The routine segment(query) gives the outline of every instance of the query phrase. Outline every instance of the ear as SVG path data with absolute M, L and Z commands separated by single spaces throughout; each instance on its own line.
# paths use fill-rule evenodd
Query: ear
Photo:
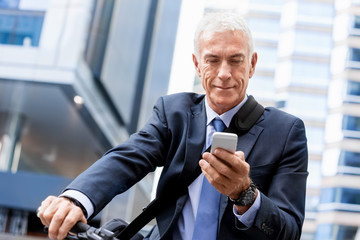
M 249 73 L 249 78 L 252 78 L 253 74 L 254 74 L 257 61 L 257 52 L 254 52 L 251 58 L 250 68 Z
M 199 65 L 199 63 L 195 55 L 196 54 L 192 54 L 192 57 L 195 68 L 197 73 L 199 77 L 201 77 Z

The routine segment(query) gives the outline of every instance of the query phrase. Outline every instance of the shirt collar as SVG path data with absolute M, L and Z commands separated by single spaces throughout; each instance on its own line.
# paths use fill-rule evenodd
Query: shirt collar
M 219 115 L 209 106 L 206 96 L 205 98 L 205 102 L 207 121 L 207 126 L 210 124 L 213 119 L 217 117 L 221 119 L 228 128 L 233 117 L 237 112 L 244 104 L 248 98 L 248 97 L 246 94 L 245 97 L 238 105 L 226 112 L 220 115 Z

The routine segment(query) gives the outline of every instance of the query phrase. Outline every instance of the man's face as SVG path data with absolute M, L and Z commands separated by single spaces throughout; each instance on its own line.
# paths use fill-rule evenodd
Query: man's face
M 223 32 L 217 32 L 210 35 L 205 33 L 199 38 L 199 60 L 193 54 L 193 60 L 198 74 L 202 81 L 202 85 L 205 90 L 208 102 L 212 109 L 219 114 L 226 112 L 240 103 L 244 99 L 249 79 L 253 76 L 258 55 L 254 53 L 250 62 L 247 37 L 240 31 L 234 31 L 228 30 Z

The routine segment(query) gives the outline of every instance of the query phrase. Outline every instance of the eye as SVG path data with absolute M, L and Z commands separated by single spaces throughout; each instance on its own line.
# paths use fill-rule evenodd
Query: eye
M 243 62 L 243 58 L 237 57 L 235 58 L 231 58 L 230 61 L 231 64 L 236 65 L 241 64 Z

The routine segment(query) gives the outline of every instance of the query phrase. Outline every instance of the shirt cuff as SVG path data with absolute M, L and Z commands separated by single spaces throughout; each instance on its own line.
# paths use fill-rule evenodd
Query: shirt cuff
M 88 197 L 84 194 L 78 191 L 74 190 L 66 190 L 65 192 L 60 195 L 61 196 L 67 196 L 75 199 L 81 203 L 84 208 L 85 208 L 88 216 L 87 215 L 88 219 L 94 212 L 94 208 L 92 203 Z
M 233 211 L 234 215 L 238 218 L 238 220 L 248 228 L 252 227 L 257 213 L 260 207 L 261 201 L 261 195 L 259 190 L 257 190 L 258 192 L 257 196 L 252 206 L 243 214 L 242 215 L 238 213 L 234 205 L 233 207 Z

